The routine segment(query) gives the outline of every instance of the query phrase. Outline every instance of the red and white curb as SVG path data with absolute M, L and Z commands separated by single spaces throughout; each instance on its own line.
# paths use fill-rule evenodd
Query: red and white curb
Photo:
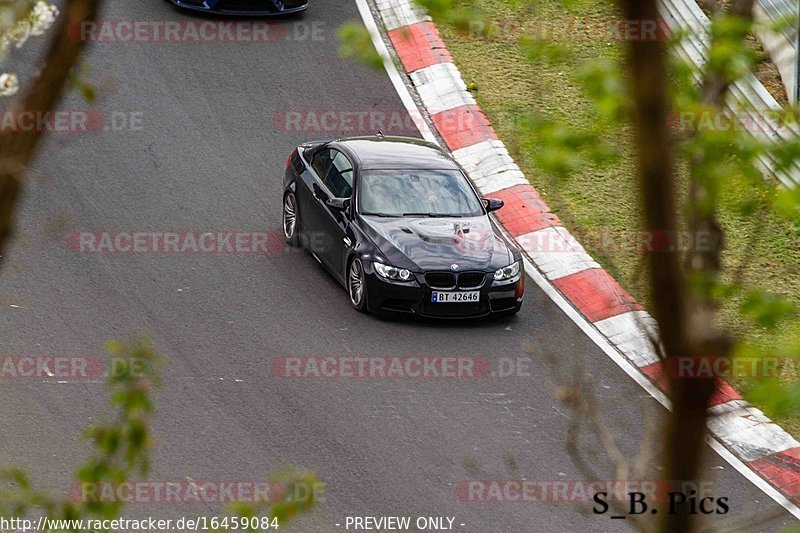
M 382 23 L 380 28 L 366 0 L 355 1 L 393 83 L 410 113 L 425 111 L 438 136 L 465 170 L 482 194 L 502 199 L 506 206 L 497 213 L 497 220 L 525 253 L 526 272 L 553 301 L 616 363 L 665 407 L 670 408 L 661 367 L 654 345 L 658 333 L 655 321 L 584 249 L 562 224 L 526 179 L 470 93 L 430 17 L 410 0 L 374 0 L 374 8 Z M 709 443 L 725 460 L 796 517 L 800 515 L 800 443 L 757 409 L 745 402 L 735 390 L 726 385 L 712 400 Z M 430 141 L 437 138 L 422 124 L 422 135 Z M 407 80 L 399 73 L 393 57 L 399 61 Z M 415 101 L 405 82 L 409 82 L 418 97 Z M 387 42 L 392 45 L 394 56 L 388 51 Z

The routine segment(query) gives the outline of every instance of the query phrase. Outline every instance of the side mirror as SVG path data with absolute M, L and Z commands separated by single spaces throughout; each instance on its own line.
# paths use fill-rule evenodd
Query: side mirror
M 504 202 L 502 200 L 494 198 L 482 198 L 486 208 L 487 212 L 491 212 L 496 211 L 500 209 L 504 206 Z
M 326 205 L 335 210 L 343 212 L 347 211 L 350 207 L 351 203 L 351 198 L 330 198 L 325 201 Z

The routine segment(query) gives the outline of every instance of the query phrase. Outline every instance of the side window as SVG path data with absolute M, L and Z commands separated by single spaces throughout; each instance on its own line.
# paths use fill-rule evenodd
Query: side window
M 352 164 L 343 153 L 335 150 L 331 150 L 332 158 L 332 163 L 327 173 L 323 179 L 324 184 L 333 194 L 336 198 L 347 198 L 352 195 L 353 177 L 353 171 Z
M 332 153 L 333 151 L 329 149 L 323 149 L 314 156 L 312 163 L 312 167 L 323 182 L 330 168 Z

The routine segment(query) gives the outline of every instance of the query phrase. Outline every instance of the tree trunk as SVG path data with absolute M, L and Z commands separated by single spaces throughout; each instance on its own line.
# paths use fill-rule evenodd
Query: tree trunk
M 75 38 L 75 33 L 69 30 L 76 28 L 82 21 L 96 19 L 102 0 L 68 0 L 54 28 L 54 34 L 44 60 L 44 65 L 39 75 L 19 100 L 13 111 L 28 111 L 43 113 L 54 110 L 60 102 L 73 69 L 86 45 L 86 43 Z M 36 127 L 29 131 L 10 131 L 0 134 L 0 264 L 4 262 L 6 245 L 13 232 L 15 210 L 22 191 L 23 180 L 28 169 L 35 156 L 37 148 L 45 132 Z
M 669 251 L 648 253 L 654 316 L 658 320 L 667 369 L 676 368 L 668 359 L 679 357 L 728 357 L 730 349 L 730 340 L 715 325 L 717 306 L 712 290 L 720 276 L 723 234 L 716 217 L 716 199 L 701 171 L 702 155 L 691 160 L 688 229 L 695 245 L 687 254 L 686 268 L 691 281 L 681 271 L 678 246 Z M 634 109 L 633 118 L 636 134 L 640 186 L 642 194 L 645 231 L 662 233 L 677 243 L 677 218 L 668 119 L 666 48 L 661 40 L 630 40 L 627 46 Z M 666 430 L 666 463 L 665 480 L 679 484 L 673 488 L 687 490 L 680 485 L 698 480 L 704 450 L 709 401 L 717 386 L 717 379 L 679 379 L 670 375 L 670 390 L 673 409 Z M 709 71 L 704 76 L 701 102 L 720 110 L 731 81 L 723 79 L 720 73 Z M 625 19 L 636 21 L 654 21 L 659 19 L 656 0 L 620 0 Z M 688 509 L 679 508 L 674 515 L 662 511 L 661 530 L 689 532 L 698 529 L 697 517 L 688 513 Z M 753 0 L 737 0 L 731 7 L 731 14 L 748 19 L 752 17 Z M 704 236 L 707 247 L 696 246 L 700 235 Z
M 667 90 L 668 82 L 666 48 L 661 39 L 629 40 L 627 47 L 633 105 L 633 121 L 636 133 L 639 184 L 641 190 L 644 228 L 649 234 L 666 236 L 673 245 L 678 234 L 675 187 L 672 164 L 671 133 L 668 123 L 670 109 Z M 672 413 L 667 422 L 665 445 L 665 481 L 692 481 L 698 477 L 706 428 L 706 407 L 715 383 L 701 380 L 671 380 Z M 667 246 L 666 250 L 647 253 L 654 316 L 657 320 L 666 359 L 691 355 L 687 316 L 688 312 L 686 288 L 678 251 Z M 656 0 L 621 0 L 624 18 L 633 21 L 657 21 L 659 17 Z M 661 509 L 661 526 L 664 532 L 692 532 L 692 516 L 685 512 L 670 514 Z

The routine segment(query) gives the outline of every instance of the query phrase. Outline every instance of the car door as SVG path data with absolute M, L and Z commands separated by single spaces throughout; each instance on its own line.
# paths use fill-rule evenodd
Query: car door
M 315 254 L 318 247 L 316 243 L 319 239 L 315 232 L 319 231 L 320 208 L 317 204 L 317 191 L 322 180 L 321 176 L 325 176 L 331 164 L 331 151 L 326 147 L 314 153 L 310 154 L 306 161 L 308 164 L 300 176 L 300 182 L 297 187 L 297 201 L 300 214 L 299 220 L 303 230 L 303 245 Z
M 326 264 L 333 270 L 334 274 L 343 279 L 345 267 L 343 263 L 344 252 L 346 247 L 345 240 L 349 219 L 345 212 L 332 208 L 323 201 L 319 203 L 323 209 L 323 216 L 321 222 L 325 234 L 331 238 L 327 240 L 323 253 Z M 319 195 L 337 198 L 348 198 L 352 199 L 354 178 L 353 164 L 342 151 L 331 149 L 331 164 L 323 180 L 323 187 Z
M 298 199 L 300 214 L 300 221 L 304 231 L 304 237 L 303 244 L 320 259 L 324 249 L 325 242 L 328 238 L 323 234 L 324 224 L 324 210 L 319 199 L 325 199 L 327 195 L 322 194 L 322 178 L 327 175 L 332 162 L 332 149 L 324 148 L 313 154 L 309 163 L 309 170 L 302 174 L 302 187 L 298 187 Z
M 307 236 L 305 245 L 338 277 L 343 276 L 341 260 L 344 249 L 344 235 L 348 220 L 341 211 L 334 210 L 325 203 L 331 198 L 348 198 L 352 197 L 353 177 L 352 164 L 341 151 L 331 148 L 325 148 L 314 155 L 311 162 L 311 171 L 306 184 L 306 198 L 301 200 L 302 217 Z

